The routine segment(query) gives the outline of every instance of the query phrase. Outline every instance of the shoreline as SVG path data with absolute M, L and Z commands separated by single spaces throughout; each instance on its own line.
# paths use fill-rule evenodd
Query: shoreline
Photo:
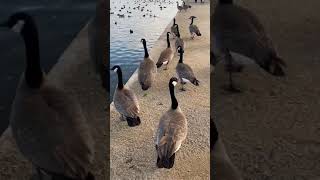
M 119 121 L 119 115 L 111 102 L 110 107 L 110 151 L 111 179 L 122 179 L 128 176 L 135 180 L 140 178 L 147 179 L 209 179 L 210 169 L 209 131 L 210 111 L 210 75 L 210 28 L 209 3 L 201 4 L 196 4 L 192 3 L 192 8 L 187 11 L 178 12 L 175 17 L 179 25 L 182 37 L 186 43 L 185 54 L 185 62 L 191 66 L 195 74 L 200 81 L 200 86 L 186 85 L 187 91 L 183 92 L 179 90 L 180 85 L 176 86 L 175 90 L 179 105 L 186 116 L 188 123 L 188 133 L 187 138 L 176 155 L 176 161 L 174 166 L 171 170 L 160 169 L 156 168 L 156 152 L 154 148 L 154 137 L 160 116 L 169 108 L 170 98 L 167 85 L 169 80 L 172 76 L 176 76 L 175 69 L 179 57 L 176 54 L 165 72 L 162 67 L 158 71 L 154 85 L 147 91 L 142 91 L 137 80 L 137 69 L 127 82 L 126 86 L 133 90 L 138 97 L 141 109 L 141 125 L 134 128 L 128 128 L 126 121 Z M 165 30 L 149 51 L 150 57 L 156 62 L 161 52 L 166 46 L 166 32 L 170 30 L 173 21 L 170 21 Z M 190 23 L 188 18 L 192 15 L 199 17 L 195 22 L 201 30 L 202 36 L 191 40 L 188 28 Z M 174 47 L 175 40 L 171 40 L 171 45 Z

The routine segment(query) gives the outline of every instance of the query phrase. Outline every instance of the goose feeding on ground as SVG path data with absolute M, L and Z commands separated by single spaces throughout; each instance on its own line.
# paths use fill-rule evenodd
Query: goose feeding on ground
M 154 62 L 149 55 L 145 39 L 141 39 L 144 49 L 144 58 L 142 62 L 140 64 L 138 72 L 138 79 L 141 86 L 142 90 L 147 90 L 152 86 L 157 70 L 156 66 Z
M 201 36 L 201 33 L 199 29 L 196 25 L 193 24 L 194 18 L 197 18 L 194 16 L 192 16 L 188 19 L 191 19 L 191 24 L 189 26 L 189 31 L 191 35 L 191 37 L 193 40 L 195 35 L 200 36 Z
M 212 141 L 210 144 L 211 157 L 212 157 L 211 163 L 211 167 L 213 167 L 213 177 L 214 179 L 233 180 L 242 180 L 242 178 L 238 170 L 234 165 L 226 152 L 226 150 L 222 141 L 221 137 L 213 120 L 210 117 L 210 139 L 212 139 Z
M 114 105 L 116 109 L 120 114 L 122 116 L 121 120 L 126 120 L 129 126 L 131 127 L 138 126 L 141 122 L 139 115 L 139 113 L 140 109 L 138 100 L 134 92 L 128 88 L 124 86 L 122 78 L 122 71 L 120 67 L 121 66 L 115 65 L 117 66 L 113 66 L 111 70 L 112 70 L 117 73 L 118 79 L 118 84 L 116 89 L 115 90 L 113 98 Z
M 178 102 L 175 96 L 174 87 L 177 83 L 178 79 L 174 77 L 172 77 L 169 82 L 169 88 L 171 99 L 171 106 L 169 110 L 163 114 L 160 119 L 156 136 L 155 145 L 157 153 L 157 168 L 165 168 L 169 169 L 173 167 L 175 160 L 175 155 L 180 148 L 182 143 L 186 139 L 187 133 L 187 121 L 185 116 L 178 105 Z
M 171 48 L 169 36 L 170 32 L 167 32 L 167 48 L 161 52 L 160 56 L 156 64 L 157 68 L 159 68 L 164 64 L 166 65 L 164 69 L 167 70 L 167 67 L 169 63 L 172 59 L 174 55 L 174 52 L 172 48 Z
M 232 79 L 232 72 L 242 71 L 242 64 L 237 63 L 232 57 L 230 52 L 233 52 L 241 54 L 252 59 L 263 69 L 267 72 L 275 76 L 286 76 L 283 67 L 286 67 L 286 63 L 280 58 L 274 47 L 271 39 L 265 31 L 263 26 L 255 15 L 248 10 L 234 4 L 232 0 L 220 0 L 214 11 L 213 18 L 211 18 L 211 27 L 213 35 L 213 52 L 217 58 L 213 60 L 215 66 L 222 57 L 227 61 L 226 70 L 229 71 L 229 83 L 228 90 L 235 92 L 239 92 L 239 90 L 234 87 Z
M 179 61 L 176 67 L 176 72 L 180 80 L 180 82 L 182 86 L 181 90 L 184 91 L 185 91 L 184 84 L 187 84 L 185 83 L 189 82 L 197 86 L 199 86 L 199 81 L 195 76 L 191 67 L 183 62 L 183 56 L 184 50 L 179 45 L 178 49 L 178 53 L 180 53 Z
M 38 32 L 36 24 L 31 16 L 22 12 L 12 14 L 7 21 L 0 24 L 1 27 L 9 28 L 18 33 L 23 37 L 26 50 L 26 68 L 20 80 L 16 91 L 16 95 L 12 105 L 12 109 L 10 119 L 10 124 L 13 136 L 20 151 L 33 165 L 37 171 L 40 180 L 45 176 L 49 176 L 53 179 L 90 180 L 94 179 L 93 175 L 89 172 L 89 167 L 92 163 L 94 159 L 94 152 L 93 139 L 86 118 L 83 113 L 80 105 L 74 97 L 72 97 L 63 90 L 47 80 L 45 74 L 41 68 L 39 47 Z
M 185 45 L 183 40 L 180 35 L 179 26 L 180 25 L 176 24 L 177 34 L 177 40 L 176 38 L 175 45 L 177 51 L 179 46 L 183 49 L 185 48 Z
M 176 24 L 177 26 L 176 21 L 176 20 L 174 17 L 173 21 L 173 25 L 171 27 L 171 32 L 174 38 L 174 36 L 178 36 L 176 35 L 178 34 Z
M 182 6 L 179 6 L 178 0 L 176 3 L 177 3 L 177 8 L 179 11 L 180 13 L 183 8 Z

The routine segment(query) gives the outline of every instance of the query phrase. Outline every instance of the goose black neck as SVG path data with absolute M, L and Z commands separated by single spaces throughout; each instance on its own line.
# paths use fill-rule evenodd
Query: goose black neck
M 26 49 L 26 61 L 25 78 L 27 85 L 31 88 L 38 88 L 40 87 L 43 80 L 43 76 L 40 63 L 39 43 L 38 36 L 38 32 L 36 26 L 33 21 L 28 21 L 25 25 L 21 32 L 21 34 L 24 40 Z
M 219 0 L 219 4 L 233 4 L 233 0 Z
M 176 25 L 176 21 L 174 17 L 173 21 L 173 25 Z
M 170 48 L 170 42 L 169 37 L 169 33 L 167 33 L 167 47 Z
M 122 72 L 122 71 L 119 67 L 117 71 L 118 79 L 118 89 L 123 89 L 124 85 L 123 86 Z
M 183 63 L 183 52 L 180 52 L 180 54 L 179 63 Z M 180 51 L 182 51 L 181 49 Z
M 149 57 L 148 48 L 147 50 L 146 42 L 144 40 L 143 43 L 145 55 L 144 57 L 147 58 Z
M 171 106 L 172 109 L 177 109 L 178 105 L 177 99 L 176 99 L 174 91 L 174 84 L 173 86 L 172 82 L 170 82 L 169 87 L 170 94 L 171 98 L 172 105 Z
M 177 24 L 177 36 L 180 38 L 179 26 Z
M 190 25 L 194 24 L 193 23 L 194 18 L 191 18 L 191 24 Z

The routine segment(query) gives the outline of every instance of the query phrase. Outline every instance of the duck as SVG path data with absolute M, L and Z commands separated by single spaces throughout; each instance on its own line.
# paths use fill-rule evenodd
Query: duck
M 167 67 L 169 63 L 172 59 L 174 55 L 174 52 L 172 48 L 171 47 L 169 38 L 170 32 L 167 32 L 167 48 L 162 51 L 158 60 L 156 64 L 157 68 L 159 68 L 164 64 L 167 66 L 163 69 L 167 70 Z
M 110 69 L 117 73 L 118 79 L 118 84 L 116 89 L 115 90 L 113 98 L 114 105 L 116 109 L 120 114 L 121 116 L 121 120 L 126 120 L 129 127 L 132 127 L 139 126 L 141 122 L 141 120 L 139 116 L 140 110 L 139 102 L 137 97 L 135 93 L 130 89 L 129 88 L 124 86 L 122 78 L 122 71 L 120 66 L 119 65 L 115 65 Z
M 183 60 L 183 55 L 184 51 L 182 47 L 180 45 L 178 48 L 178 53 L 180 53 L 179 61 L 176 67 L 176 72 L 180 80 L 180 82 L 182 86 L 181 90 L 184 91 L 185 91 L 184 84 L 187 84 L 185 83 L 189 82 L 195 85 L 195 86 L 199 86 L 199 81 L 195 76 L 192 69 L 189 65 L 184 63 Z
M 177 51 L 179 46 L 183 49 L 185 48 L 185 44 L 183 40 L 180 35 L 179 26 L 180 25 L 176 24 L 177 34 L 177 40 L 176 38 L 175 45 Z
M 190 16 L 189 20 L 190 18 L 191 20 L 191 24 L 189 26 L 189 31 L 191 35 L 191 37 L 193 40 L 195 35 L 200 36 L 201 36 L 201 33 L 199 29 L 196 25 L 193 24 L 194 18 L 197 18 L 194 16 Z
M 234 4 L 232 0 L 219 0 L 218 4 L 215 9 L 213 16 L 211 19 L 211 27 L 213 35 L 213 53 L 217 58 L 213 61 L 215 66 L 223 56 L 226 61 L 226 69 L 229 73 L 229 84 L 226 90 L 233 92 L 242 92 L 234 86 L 232 75 L 233 72 L 241 72 L 243 65 L 233 59 L 231 52 L 234 52 L 245 56 L 251 59 L 260 67 L 268 73 L 274 76 L 281 77 L 285 76 L 284 68 L 286 68 L 286 63 L 279 55 L 274 46 L 272 40 L 265 30 L 263 26 L 255 15 L 247 9 Z
M 174 38 L 174 36 L 177 36 L 178 32 L 177 31 L 176 24 L 177 26 L 176 21 L 176 20 L 177 19 L 173 18 L 173 25 L 171 27 L 171 32 Z
M 39 177 L 49 176 L 53 179 L 92 180 L 95 176 L 88 170 L 94 159 L 94 141 L 86 118 L 77 99 L 65 92 L 63 88 L 57 86 L 48 80 L 40 64 L 40 52 L 38 30 L 36 23 L 32 16 L 24 12 L 16 12 L 9 17 L 6 21 L 0 24 L 0 28 L 9 28 L 23 37 L 26 50 L 26 65 L 25 70 L 18 84 L 15 98 L 12 105 L 10 120 L 10 124 L 13 136 L 20 151 L 25 158 L 30 161 L 37 171 Z
M 144 49 L 144 57 L 143 61 L 141 61 L 138 72 L 138 79 L 141 87 L 143 91 L 145 91 L 149 89 L 152 85 L 155 78 L 155 77 L 157 70 L 156 66 L 154 62 L 149 55 L 146 43 L 146 40 L 143 38 L 141 41 L 143 45 Z
M 175 155 L 179 150 L 182 144 L 186 138 L 188 129 L 187 124 L 187 120 L 184 114 L 181 110 L 179 106 L 178 102 L 175 96 L 174 89 L 178 81 L 177 77 L 172 77 L 169 81 L 169 90 L 171 98 L 171 106 L 161 117 L 158 126 L 155 142 L 155 146 L 157 153 L 157 162 L 156 164 L 158 168 L 162 168 L 171 169 L 174 165 L 175 159 Z
M 223 143 L 220 135 L 217 129 L 215 122 L 210 117 L 210 137 L 211 141 L 210 146 L 210 151 L 212 159 L 211 160 L 211 166 L 214 170 L 212 174 L 214 179 L 233 180 L 243 180 L 243 179 L 239 171 L 233 163 L 227 153 Z
M 183 8 L 182 6 L 179 6 L 178 0 L 176 3 L 177 4 L 177 8 L 179 11 L 180 13 Z

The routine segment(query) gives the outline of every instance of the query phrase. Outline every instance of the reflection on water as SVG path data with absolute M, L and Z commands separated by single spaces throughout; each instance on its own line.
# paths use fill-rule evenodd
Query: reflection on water
M 124 82 L 126 82 L 137 68 L 139 66 L 139 62 L 143 59 L 143 47 L 140 41 L 144 37 L 147 41 L 148 50 L 150 50 L 156 41 L 171 21 L 177 12 L 176 4 L 176 0 L 135 0 L 137 1 L 129 0 L 111 0 L 110 9 L 110 49 L 110 68 L 114 65 L 120 65 L 122 69 Z M 113 93 L 117 83 L 117 75 L 112 71 L 110 71 L 110 98 L 112 102 Z M 129 33 L 132 28 L 133 34 Z M 118 17 L 123 15 L 125 17 Z

